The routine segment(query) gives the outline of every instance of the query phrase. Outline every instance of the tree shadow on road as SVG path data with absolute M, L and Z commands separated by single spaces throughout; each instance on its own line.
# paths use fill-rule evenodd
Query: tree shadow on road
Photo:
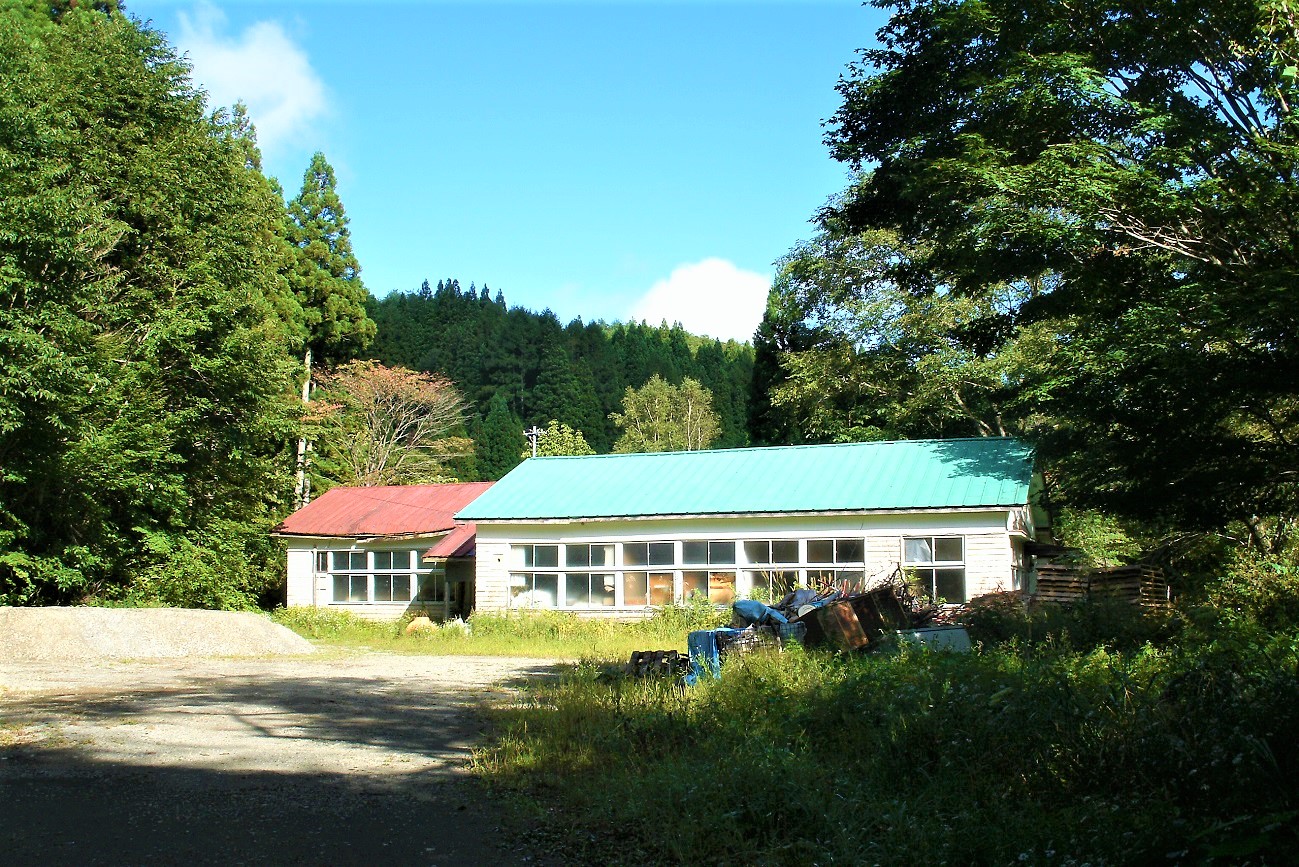
M 227 677 L 207 675 L 110 691 L 8 698 L 0 702 L 0 847 L 5 864 L 238 863 L 369 863 L 392 859 L 422 864 L 546 863 L 517 841 L 526 837 L 483 785 L 464 773 L 464 765 L 483 732 L 482 702 L 521 682 L 552 676 L 558 665 L 542 662 L 519 669 L 507 685 L 464 687 L 407 677 L 301 676 L 265 673 Z

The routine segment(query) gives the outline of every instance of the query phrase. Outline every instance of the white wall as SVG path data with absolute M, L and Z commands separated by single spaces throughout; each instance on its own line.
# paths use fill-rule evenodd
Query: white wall
M 444 619 L 449 615 L 449 602 L 435 603 L 411 602 L 334 602 L 331 576 L 316 572 L 316 552 L 348 551 L 405 550 L 417 551 L 418 558 L 445 534 L 425 538 L 393 540 L 378 539 L 363 544 L 351 539 L 326 537 L 288 537 L 286 604 L 290 606 L 315 606 L 347 611 L 372 619 L 396 619 L 417 608 L 435 618 Z M 431 572 L 445 574 L 445 568 L 419 559 L 417 576 Z
M 510 605 L 511 545 L 529 542 L 583 543 L 641 541 L 780 539 L 861 538 L 864 542 L 866 575 L 884 579 L 897 568 L 903 557 L 904 536 L 962 536 L 965 540 L 966 591 L 969 598 L 992 591 L 1013 589 L 1015 552 L 1013 540 L 1023 538 L 1027 531 L 1023 508 L 973 511 L 777 517 L 709 517 L 666 519 L 621 519 L 578 522 L 516 523 L 477 522 L 476 609 L 501 611 Z M 573 609 L 587 616 L 637 616 L 646 613 L 647 608 L 603 608 Z

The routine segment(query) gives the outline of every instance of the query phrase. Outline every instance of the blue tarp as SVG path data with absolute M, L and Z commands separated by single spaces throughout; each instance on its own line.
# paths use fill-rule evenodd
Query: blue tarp
M 733 611 L 748 624 L 762 625 L 787 623 L 788 619 L 779 611 L 766 605 L 759 600 L 739 600 L 733 604 Z
M 693 685 L 702 677 L 720 678 L 720 660 L 718 642 L 718 635 L 734 636 L 739 634 L 743 630 L 731 629 L 691 631 L 688 635 L 687 644 L 691 665 L 691 670 L 685 679 L 686 684 Z

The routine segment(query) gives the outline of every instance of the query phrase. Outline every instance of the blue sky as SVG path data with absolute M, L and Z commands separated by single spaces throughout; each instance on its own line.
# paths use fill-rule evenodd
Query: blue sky
M 294 194 L 313 151 L 321 150 L 335 167 L 364 281 L 377 296 L 447 277 L 504 290 L 508 302 L 570 318 L 676 320 L 695 332 L 747 340 L 757 324 L 776 260 L 812 231 L 808 218 L 847 182 L 846 168 L 829 158 L 820 124 L 837 109 L 836 80 L 859 48 L 873 43 L 882 13 L 846 0 L 619 2 L 294 2 L 280 3 L 126 0 L 127 11 L 159 28 L 194 64 L 194 77 L 220 106 L 241 99 L 249 105 L 263 146 L 266 170 Z

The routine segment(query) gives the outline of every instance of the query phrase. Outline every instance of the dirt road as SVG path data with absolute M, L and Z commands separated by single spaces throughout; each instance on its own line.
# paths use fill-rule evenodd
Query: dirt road
M 502 813 L 464 769 L 470 748 L 482 734 L 476 707 L 530 678 L 553 675 L 556 664 L 536 660 L 325 653 L 310 657 L 251 659 L 180 659 L 133 662 L 0 663 L 0 861 L 6 864 L 484 864 L 535 862 L 518 828 L 503 827 Z

